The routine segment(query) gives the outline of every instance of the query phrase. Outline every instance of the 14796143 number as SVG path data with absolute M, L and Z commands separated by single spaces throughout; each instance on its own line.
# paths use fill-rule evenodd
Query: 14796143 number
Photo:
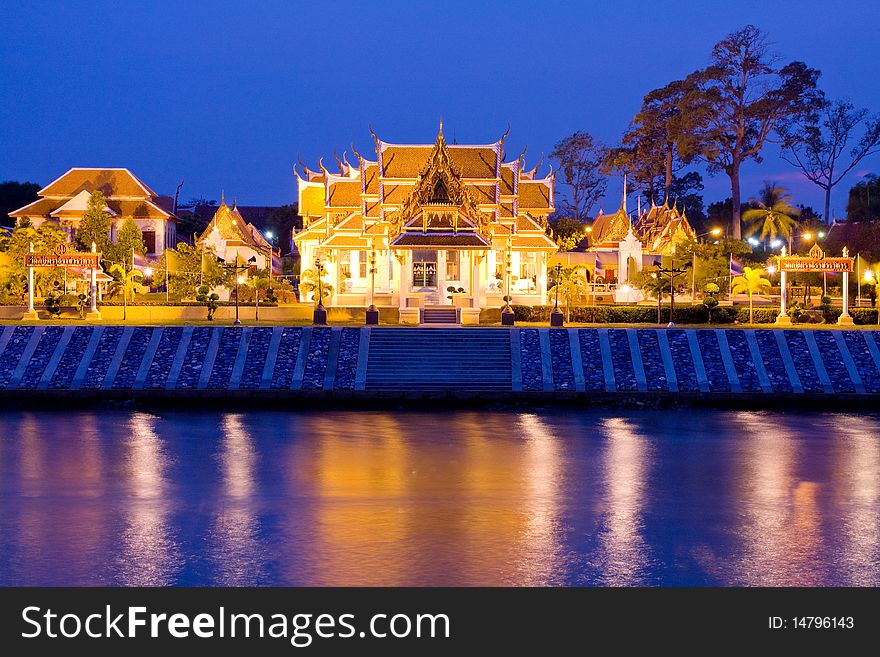
M 854 617 L 850 616 L 800 616 L 785 618 L 778 616 L 771 616 L 768 620 L 768 628 L 774 629 L 854 629 Z

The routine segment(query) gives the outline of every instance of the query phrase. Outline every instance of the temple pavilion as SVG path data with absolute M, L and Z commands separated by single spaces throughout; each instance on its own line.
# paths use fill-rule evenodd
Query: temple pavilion
M 418 322 L 425 308 L 455 308 L 461 323 L 477 323 L 481 307 L 500 307 L 509 290 L 513 303 L 534 305 L 547 303 L 547 265 L 557 246 L 546 234 L 547 216 L 554 211 L 554 174 L 538 177 L 537 167 L 527 171 L 523 155 L 505 162 L 504 136 L 494 143 L 469 145 L 447 144 L 441 125 L 434 144 L 397 144 L 384 141 L 371 131 L 375 146 L 374 160 L 356 153 L 356 163 L 337 159 L 338 173 L 330 173 L 321 162 L 315 171 L 303 165 L 302 176 L 297 168 L 299 210 L 304 228 L 294 236 L 304 270 L 321 266 L 324 281 L 332 287 L 331 304 L 343 306 L 398 306 L 401 322 Z M 302 301 L 311 300 L 311 293 L 302 293 Z
M 672 255 L 677 244 L 696 237 L 696 233 L 688 221 L 684 208 L 679 209 L 677 202 L 656 205 L 653 200 L 648 208 L 637 207 L 634 219 L 627 210 L 626 182 L 620 207 L 613 213 L 604 213 L 601 209 L 591 225 L 589 234 L 573 252 L 556 254 L 554 260 L 569 266 L 582 265 L 587 270 L 593 295 L 605 293 L 610 301 L 631 303 L 642 300 L 644 295 L 631 284 L 634 275 L 646 267 L 651 267 L 663 257 Z

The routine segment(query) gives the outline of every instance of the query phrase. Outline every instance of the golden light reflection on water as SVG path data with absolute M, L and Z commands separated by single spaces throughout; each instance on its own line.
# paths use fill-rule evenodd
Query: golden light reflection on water
M 757 412 L 737 412 L 733 416 L 742 449 L 744 473 L 735 480 L 740 487 L 733 496 L 741 508 L 739 533 L 743 542 L 740 559 L 731 575 L 738 584 L 754 586 L 822 585 L 824 574 L 816 564 L 821 548 L 821 510 L 816 500 L 820 484 L 800 479 L 797 474 L 798 446 L 794 427 L 781 416 Z
M 308 584 L 390 585 L 437 582 L 469 584 L 546 584 L 557 574 L 556 561 L 561 551 L 558 534 L 558 489 L 561 472 L 557 439 L 536 416 L 487 417 L 477 413 L 457 413 L 444 420 L 448 438 L 417 440 L 421 418 L 406 414 L 369 415 L 340 434 L 338 421 L 331 416 L 309 418 L 310 441 L 291 444 L 289 457 L 290 487 L 300 497 L 301 505 L 291 511 L 288 528 L 308 526 L 309 532 L 288 536 L 291 546 L 308 565 L 288 574 L 290 581 Z
M 117 562 L 119 583 L 128 586 L 162 586 L 172 584 L 181 561 L 178 545 L 172 533 L 169 516 L 172 510 L 168 487 L 168 471 L 170 464 L 163 441 L 156 432 L 157 417 L 144 413 L 134 412 L 129 419 L 129 434 L 125 440 L 125 455 L 127 491 L 123 514 L 125 525 L 121 533 L 121 550 Z
M 25 413 L 16 428 L 17 433 L 22 495 L 19 530 L 12 534 L 24 569 L 36 575 L 30 583 L 52 585 L 60 582 L 51 575 L 43 579 L 45 573 L 51 573 L 53 546 L 63 545 L 82 562 L 94 568 L 99 567 L 98 557 L 109 542 L 107 512 L 99 501 L 104 492 L 102 483 L 103 459 L 94 418 L 90 416 L 76 416 L 47 436 L 37 414 Z M 86 572 L 68 576 L 64 584 L 91 583 L 92 573 Z
M 647 567 L 650 561 L 649 549 L 644 536 L 644 511 L 649 453 L 649 444 L 647 438 L 639 433 L 633 423 L 622 417 L 613 417 L 602 420 L 599 429 L 607 439 L 603 455 L 602 476 L 605 491 L 601 505 L 602 521 L 599 530 L 599 549 L 594 562 L 600 583 L 607 586 L 630 586 L 644 583 Z
M 213 518 L 210 534 L 212 560 L 216 569 L 215 584 L 230 586 L 255 585 L 263 582 L 265 565 L 265 550 L 259 538 L 260 524 L 258 518 L 256 469 L 259 458 L 247 425 L 240 414 L 226 414 L 220 419 L 221 433 L 218 457 L 224 496 Z

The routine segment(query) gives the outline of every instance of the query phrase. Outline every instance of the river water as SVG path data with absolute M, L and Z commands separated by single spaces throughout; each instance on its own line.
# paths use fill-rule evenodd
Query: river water
M 703 410 L 651 411 L 562 409 L 532 413 L 479 411 L 283 412 L 232 413 L 104 411 L 0 414 L 0 585 L 880 585 L 880 416 Z

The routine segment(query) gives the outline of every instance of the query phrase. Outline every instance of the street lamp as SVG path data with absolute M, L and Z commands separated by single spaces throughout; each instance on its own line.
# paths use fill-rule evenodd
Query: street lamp
M 510 303 L 511 299 L 511 292 L 510 288 L 511 278 L 512 252 L 512 247 L 511 238 L 508 236 L 506 248 L 506 261 L 505 265 L 506 277 L 506 294 L 505 298 L 506 304 L 502 312 L 501 318 L 502 322 L 502 326 L 515 326 L 515 315 L 512 310 Z
M 374 303 L 375 287 L 376 259 L 376 252 L 373 248 L 370 253 L 370 260 L 369 258 L 371 280 L 370 287 L 370 304 L 366 312 L 366 325 L 379 325 L 379 313 Z
M 313 312 L 313 323 L 316 325 L 327 325 L 327 313 L 323 303 L 323 283 L 322 281 L 324 266 L 320 259 L 320 256 L 316 256 L 315 263 L 315 268 L 317 277 L 318 289 L 318 302 Z
M 670 320 L 667 326 L 671 328 L 675 326 L 674 321 L 675 285 L 675 280 L 677 276 L 686 273 L 687 264 L 680 268 L 675 268 L 674 257 L 675 255 L 673 250 L 672 257 L 671 267 L 665 268 L 658 264 L 657 269 L 658 276 L 668 275 L 670 282 Z M 658 308 L 659 306 L 659 300 L 662 295 L 662 285 L 658 285 Z M 658 321 L 659 324 L 659 316 Z
M 553 311 L 551 313 L 550 320 L 550 327 L 563 327 L 563 315 L 559 310 L 558 304 L 559 290 L 561 278 L 561 272 L 563 268 L 561 263 L 557 263 L 554 269 L 555 271 L 555 279 L 554 283 L 555 293 L 555 302 Z

